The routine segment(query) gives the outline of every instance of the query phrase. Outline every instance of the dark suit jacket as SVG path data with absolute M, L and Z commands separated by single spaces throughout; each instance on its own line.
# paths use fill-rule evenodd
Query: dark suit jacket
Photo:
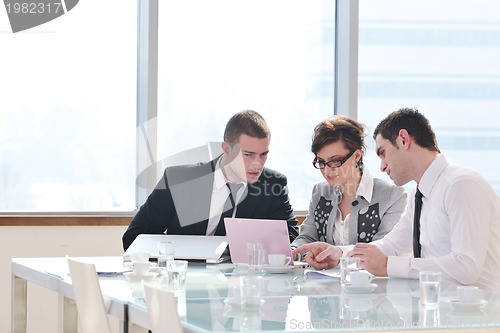
M 162 234 L 205 235 L 208 224 L 215 166 L 217 159 L 210 162 L 191 165 L 175 166 L 166 168 L 162 178 L 156 187 L 134 217 L 122 238 L 125 251 L 139 234 Z M 237 206 L 236 217 L 287 220 L 291 243 L 298 234 L 297 220 L 289 201 L 286 177 L 282 174 L 265 167 L 259 179 L 255 184 L 248 184 L 246 196 Z M 219 223 L 215 235 L 225 235 L 226 231 L 223 223 Z

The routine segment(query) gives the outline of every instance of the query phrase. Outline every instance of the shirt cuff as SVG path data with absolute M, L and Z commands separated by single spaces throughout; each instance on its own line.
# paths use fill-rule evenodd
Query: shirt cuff
M 342 252 L 342 257 L 346 257 L 349 251 L 351 251 L 354 247 L 356 245 L 346 245 L 344 246 L 338 246 L 338 248 L 340 248 Z
M 387 273 L 389 277 L 404 278 L 409 278 L 409 274 L 411 265 L 411 261 L 412 257 L 400 256 L 388 256 L 387 267 Z

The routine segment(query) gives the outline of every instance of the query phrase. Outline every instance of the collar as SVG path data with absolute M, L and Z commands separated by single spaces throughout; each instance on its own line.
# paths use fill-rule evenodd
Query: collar
M 226 186 L 227 181 L 225 178 L 220 165 L 222 158 L 222 154 L 218 159 L 215 164 L 214 177 L 214 181 L 213 186 L 214 190 L 220 190 L 224 187 Z
M 372 199 L 373 193 L 373 187 L 374 183 L 372 175 L 369 172 L 367 168 L 364 168 L 360 183 L 356 192 L 356 197 L 362 197 L 370 203 Z
M 215 164 L 214 177 L 213 189 L 216 190 L 222 190 L 226 185 L 228 181 L 225 177 L 222 171 L 221 165 L 220 165 L 222 158 L 222 154 L 218 159 Z M 243 181 L 242 181 L 236 184 L 242 184 L 244 189 L 245 187 L 246 189 L 247 183 Z
M 442 154 L 439 154 L 435 160 L 431 164 L 424 173 L 418 186 L 420 191 L 424 197 L 429 197 L 431 191 L 438 178 L 449 165 L 450 163 L 446 157 Z

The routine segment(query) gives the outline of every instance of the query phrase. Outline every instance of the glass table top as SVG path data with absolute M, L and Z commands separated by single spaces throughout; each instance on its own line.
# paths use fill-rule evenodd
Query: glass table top
M 296 268 L 286 273 L 278 274 L 248 272 L 247 268 L 233 265 L 229 263 L 211 264 L 190 263 L 187 274 L 185 291 L 175 291 L 178 304 L 178 311 L 184 324 L 190 331 L 205 332 L 246 331 L 312 331 L 403 330 L 437 328 L 500 328 L 500 293 L 483 291 L 480 304 L 456 304 L 456 284 L 442 282 L 439 306 L 433 308 L 420 305 L 418 280 L 378 278 L 372 280 L 374 288 L 353 292 L 342 289 L 338 278 L 304 274 L 304 269 Z M 162 275 L 144 280 L 131 280 L 120 274 L 108 274 L 128 270 L 119 257 L 86 258 L 96 264 L 96 270 L 102 273 L 99 279 L 104 297 L 129 305 L 129 309 L 147 317 L 143 288 L 144 283 L 167 289 L 166 276 Z M 34 258 L 30 259 L 15 259 L 20 263 L 34 270 L 44 272 L 65 282 L 71 283 L 65 258 Z M 241 305 L 240 290 L 241 278 L 249 275 L 258 275 L 261 282 L 261 303 L 250 308 Z

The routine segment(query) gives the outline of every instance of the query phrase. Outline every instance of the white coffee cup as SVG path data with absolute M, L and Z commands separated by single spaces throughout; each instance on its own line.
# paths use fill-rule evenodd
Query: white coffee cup
M 352 286 L 362 286 L 369 285 L 373 277 L 374 276 L 367 271 L 365 270 L 360 270 L 358 271 L 354 271 L 350 272 L 350 282 Z
M 289 265 L 291 261 L 291 257 L 287 257 L 286 255 L 282 254 L 269 254 L 268 256 L 268 260 L 269 266 L 278 267 Z
M 480 290 L 478 287 L 474 286 L 461 286 L 457 287 L 457 297 L 460 303 L 476 303 L 479 301 L 480 297 Z
M 132 262 L 133 270 L 134 275 L 139 276 L 143 276 L 149 273 L 150 268 L 151 266 L 149 262 L 150 261 L 143 262 L 145 261 L 139 261 L 137 262 Z

